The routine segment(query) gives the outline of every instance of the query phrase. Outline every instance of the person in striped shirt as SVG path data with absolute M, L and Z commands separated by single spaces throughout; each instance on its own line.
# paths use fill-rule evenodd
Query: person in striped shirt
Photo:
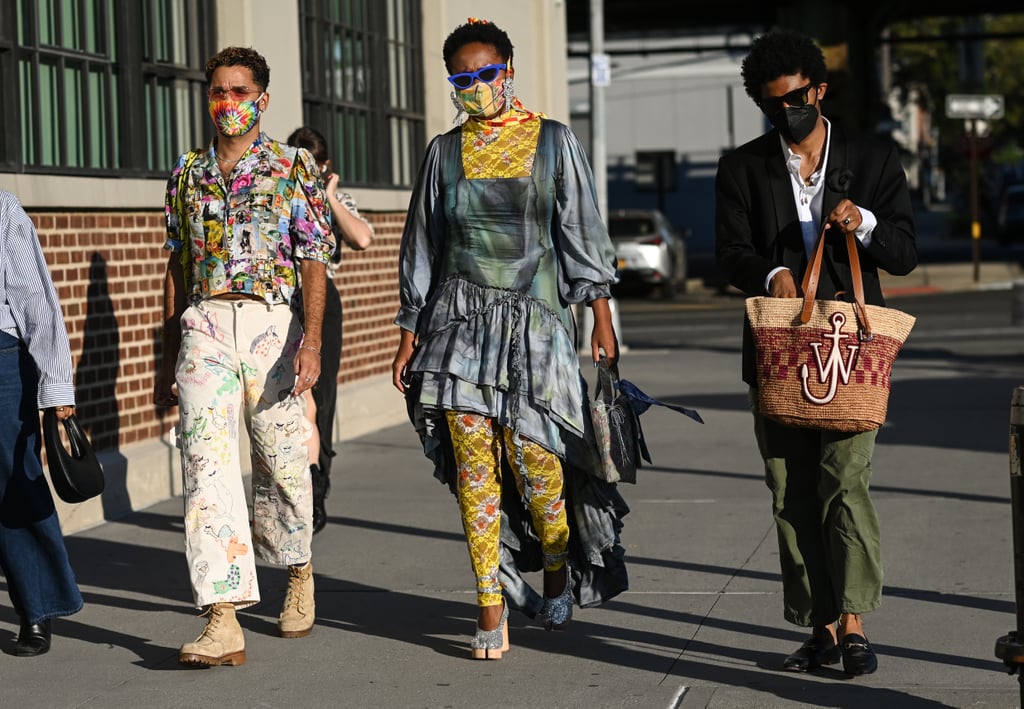
M 56 292 L 33 224 L 14 194 L 0 190 L 0 390 L 0 564 L 20 627 L 14 650 L 15 656 L 39 656 L 51 648 L 51 618 L 75 614 L 84 604 L 68 558 L 55 505 L 42 469 L 39 410 L 53 407 L 60 421 L 75 413 L 72 361 L 67 331 Z

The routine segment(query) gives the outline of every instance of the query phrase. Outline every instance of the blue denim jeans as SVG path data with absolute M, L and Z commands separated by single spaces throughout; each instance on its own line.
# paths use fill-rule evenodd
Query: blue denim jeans
M 83 602 L 67 555 L 58 517 L 48 483 L 44 476 L 40 456 L 41 440 L 37 402 L 37 374 L 35 364 L 23 343 L 11 335 L 0 332 L 0 567 L 6 580 L 14 609 L 23 622 L 36 623 L 57 616 L 69 615 L 81 609 Z

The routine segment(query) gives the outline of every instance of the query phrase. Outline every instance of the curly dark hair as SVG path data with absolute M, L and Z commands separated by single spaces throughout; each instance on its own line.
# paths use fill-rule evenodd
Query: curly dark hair
M 488 21 L 476 20 L 471 20 L 466 23 L 455 28 L 446 39 L 443 46 L 443 59 L 447 70 L 451 73 L 452 69 L 450 63 L 455 54 L 464 46 L 471 43 L 477 42 L 493 46 L 497 52 L 507 64 L 511 61 L 513 54 L 513 46 L 507 33 L 496 25 Z
M 218 68 L 226 66 L 241 66 L 250 69 L 254 80 L 261 91 L 266 90 L 269 84 L 270 76 L 270 70 L 265 58 L 253 49 L 248 47 L 228 47 L 223 49 L 209 59 L 206 64 L 205 73 L 207 84 L 211 81 L 214 71 Z
M 756 102 L 761 101 L 763 85 L 782 76 L 803 74 L 816 86 L 827 81 L 828 73 L 823 53 L 816 43 L 807 36 L 791 31 L 779 30 L 757 37 L 752 44 L 750 51 L 742 63 L 741 74 L 746 93 Z
M 312 155 L 319 165 L 323 165 L 328 159 L 326 138 L 318 131 L 308 126 L 304 126 L 297 129 L 290 134 L 286 140 L 286 144 L 301 148 L 307 149 Z

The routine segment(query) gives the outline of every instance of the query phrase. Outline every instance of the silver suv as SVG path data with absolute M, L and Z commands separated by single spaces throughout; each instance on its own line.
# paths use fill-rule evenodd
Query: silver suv
M 674 230 L 663 213 L 657 210 L 613 210 L 609 216 L 608 225 L 609 233 L 615 247 L 619 275 L 623 285 L 640 284 L 658 288 L 663 298 L 669 299 L 686 290 L 687 263 L 684 239 Z

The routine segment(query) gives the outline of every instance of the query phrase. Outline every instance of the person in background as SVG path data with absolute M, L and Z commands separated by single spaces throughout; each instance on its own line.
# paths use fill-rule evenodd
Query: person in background
M 757 38 L 741 66 L 745 90 L 775 128 L 720 158 L 716 184 L 716 253 L 718 266 L 729 282 L 749 296 L 803 297 L 798 288 L 823 225 L 825 258 L 817 291 L 819 299 L 851 298 L 853 289 L 845 235 L 855 236 L 867 304 L 884 305 L 878 271 L 904 276 L 917 265 L 917 253 L 911 201 L 898 153 L 892 144 L 854 140 L 820 114 L 828 85 L 824 54 L 809 37 L 790 32 L 773 32 Z M 784 616 L 789 623 L 812 628 L 812 636 L 782 662 L 784 670 L 807 671 L 842 660 L 845 672 L 852 676 L 875 672 L 878 658 L 865 636 L 861 615 L 880 606 L 882 583 L 879 521 L 868 491 L 876 431 L 853 434 L 787 426 L 767 419 L 759 412 L 755 352 L 748 321 L 744 324 L 743 379 L 748 385 L 755 432 L 773 502 L 783 582 Z
M 355 201 L 350 194 L 339 189 L 339 175 L 332 170 L 326 140 L 322 134 L 310 127 L 301 127 L 292 132 L 286 142 L 290 145 L 308 150 L 317 162 L 331 213 L 333 233 L 339 242 L 327 265 L 326 294 L 321 355 L 322 374 L 308 395 L 306 417 L 314 426 L 313 434 L 307 442 L 313 489 L 313 530 L 315 534 L 323 529 L 327 522 L 325 502 L 331 487 L 330 477 L 332 460 L 336 453 L 333 447 L 333 436 L 337 394 L 337 375 L 339 370 L 342 345 L 342 302 L 334 281 L 341 261 L 341 242 L 356 251 L 365 250 L 373 240 L 373 226 L 359 215 Z M 300 291 L 296 311 L 302 312 Z
M 75 413 L 72 361 L 66 325 L 34 226 L 15 196 L 0 190 L 0 564 L 20 627 L 13 653 L 18 657 L 42 656 L 51 648 L 52 618 L 74 614 L 84 605 L 68 558 L 55 505 L 42 468 L 39 410 L 53 408 L 61 421 Z
M 165 279 L 163 359 L 154 389 L 156 405 L 178 405 L 184 487 L 186 555 L 195 602 L 208 621 L 198 640 L 181 645 L 179 662 L 190 666 L 237 665 L 245 663 L 244 637 L 235 612 L 260 601 L 254 555 L 288 569 L 288 586 L 277 629 L 282 638 L 309 636 L 316 621 L 311 547 L 313 520 L 312 486 L 305 442 L 309 426 L 304 417 L 304 396 L 320 375 L 326 264 L 335 246 L 318 166 L 308 151 L 279 143 L 260 131 L 260 117 L 269 108 L 269 68 L 264 58 L 251 48 L 229 47 L 210 58 L 206 66 L 209 114 L 218 134 L 206 149 L 182 154 L 168 181 L 166 199 L 168 266 Z M 240 411 L 250 435 L 253 510 L 251 524 L 243 485 L 238 420 Z M 304 328 L 290 307 L 302 280 Z
M 470 653 L 476 659 L 500 659 L 508 647 L 507 623 L 509 604 L 533 617 L 539 612 L 548 631 L 564 627 L 572 617 L 573 591 L 597 604 L 625 588 L 625 568 L 616 552 L 623 503 L 612 485 L 601 496 L 585 494 L 597 459 L 586 392 L 576 350 L 572 304 L 585 303 L 594 313 L 590 344 L 595 364 L 603 352 L 613 363 L 619 354 L 608 301 L 616 277 L 614 249 L 598 210 L 592 176 L 582 147 L 567 126 L 526 109 L 514 95 L 512 45 L 507 33 L 490 22 L 472 19 L 452 32 L 443 44 L 443 57 L 459 114 L 469 116 L 461 125 L 431 141 L 410 204 L 400 252 L 400 342 L 392 365 L 394 386 L 405 394 L 410 416 L 435 467 L 435 475 L 456 493 L 476 582 L 478 616 Z M 518 573 L 543 568 L 543 599 Z M 505 540 L 504 514 L 518 540 L 515 559 Z M 603 575 L 622 571 L 618 587 L 601 586 Z M 575 504 L 567 510 L 566 489 L 572 489 Z

